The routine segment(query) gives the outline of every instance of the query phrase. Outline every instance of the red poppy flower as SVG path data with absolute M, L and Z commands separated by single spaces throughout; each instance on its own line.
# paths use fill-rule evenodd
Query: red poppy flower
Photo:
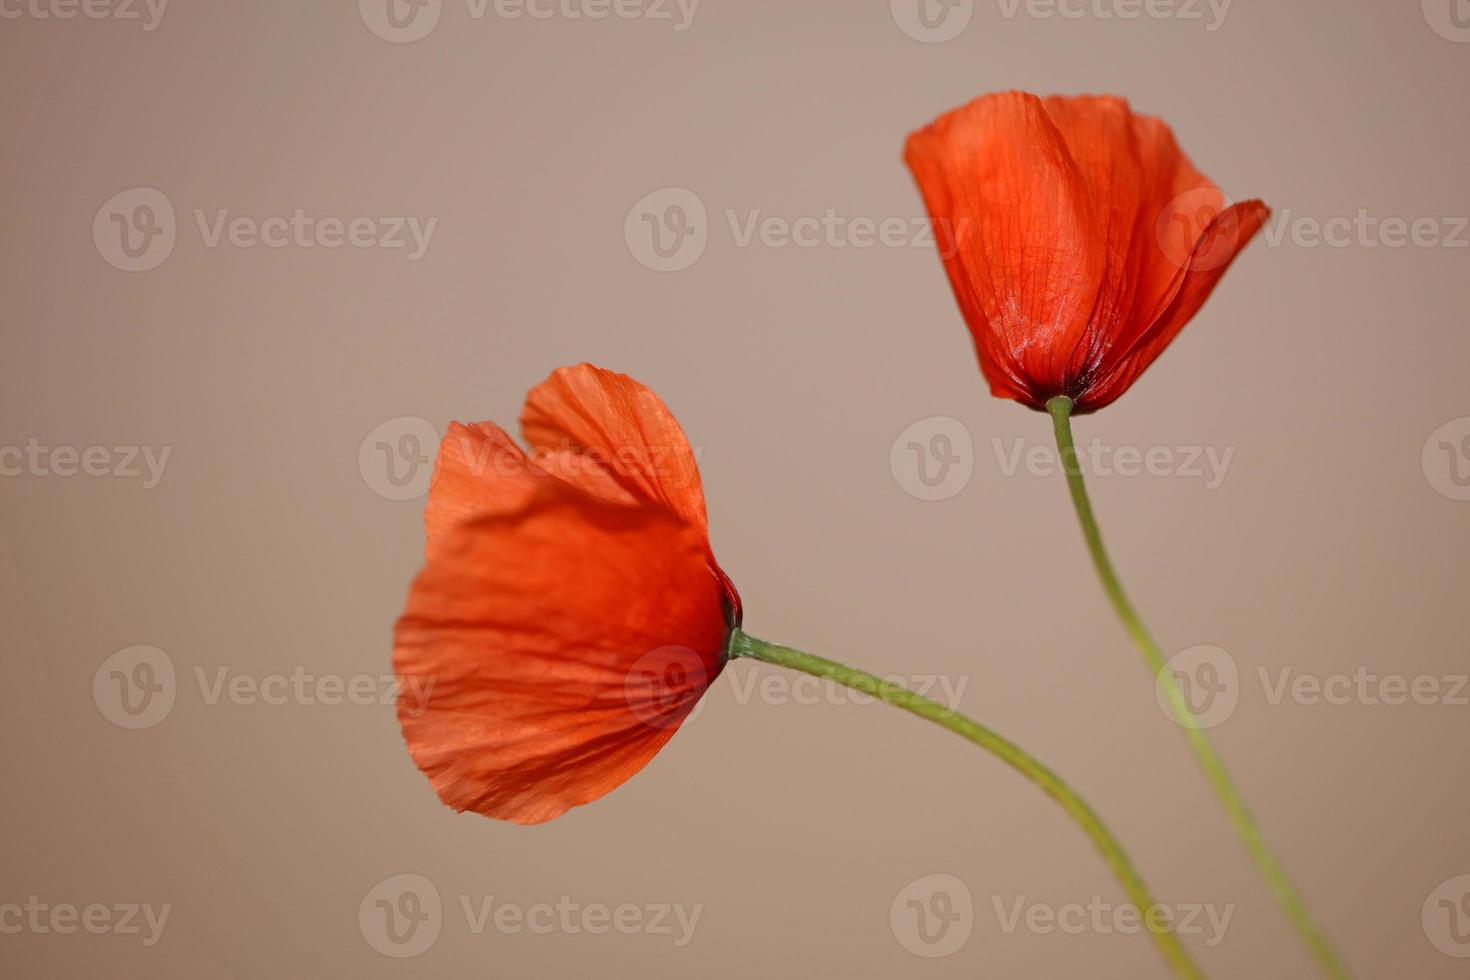
M 905 152 L 941 241 L 947 273 L 976 344 L 981 367 L 993 393 L 1042 410 L 1049 398 L 1065 394 L 1075 402 L 1074 415 L 1099 409 L 1119 397 L 1159 355 L 1203 304 L 1233 259 L 1262 226 L 1270 210 L 1255 199 L 1225 208 L 1223 194 L 1191 165 L 1163 121 L 1133 113 L 1125 100 L 1113 97 L 1039 98 L 1023 92 L 985 95 L 909 136 Z
M 676 730 L 723 667 L 730 631 L 739 624 L 740 599 L 710 551 L 703 494 L 694 455 L 676 420 L 654 392 L 625 376 L 585 364 L 559 370 L 528 395 L 521 422 L 530 455 L 493 424 L 453 425 L 441 446 L 426 511 L 427 564 L 413 584 L 395 635 L 394 663 L 400 682 L 399 719 L 410 753 L 448 806 L 521 823 L 541 823 L 606 794 L 644 767 Z

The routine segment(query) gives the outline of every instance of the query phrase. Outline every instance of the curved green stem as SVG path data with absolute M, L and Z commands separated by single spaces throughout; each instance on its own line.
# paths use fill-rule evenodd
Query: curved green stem
M 830 680 L 893 705 L 939 725 L 963 737 L 1001 759 L 1052 797 L 1083 830 L 1102 854 L 1128 896 L 1140 912 L 1146 928 L 1176 975 L 1185 978 L 1200 978 L 1204 976 L 1167 924 L 1167 917 L 1152 913 L 1157 904 L 1122 846 L 1088 804 L 1052 770 L 998 733 L 932 699 L 863 671 L 801 651 L 759 640 L 735 629 L 728 644 L 730 657 L 747 657 Z
M 1165 658 L 1124 591 L 1105 548 L 1078 463 L 1071 426 L 1072 400 L 1062 395 L 1047 401 L 1070 492 L 1091 557 L 1110 601 L 1164 695 L 1175 719 L 1183 730 L 1195 756 L 1255 864 L 1327 976 L 1343 980 L 1349 976 L 1322 931 L 1316 925 L 1233 782 L 1205 730 L 1201 726 L 1175 675 L 1166 669 Z

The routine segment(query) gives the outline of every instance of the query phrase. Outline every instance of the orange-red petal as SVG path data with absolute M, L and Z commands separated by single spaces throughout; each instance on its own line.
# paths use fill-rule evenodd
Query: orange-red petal
M 702 530 L 707 526 L 705 503 L 696 460 L 682 429 L 661 399 L 653 391 L 628 376 L 586 364 L 561 368 L 528 394 L 521 420 L 523 436 L 537 454 L 571 452 L 591 457 L 597 467 L 563 469 L 562 475 L 591 492 L 605 496 L 609 477 L 633 497 L 660 505 Z
M 1111 347 L 1129 349 L 1172 300 L 1181 283 L 1196 241 L 1223 206 L 1223 193 L 1197 170 L 1179 147 L 1169 126 L 1154 116 L 1135 116 L 1133 129 L 1142 167 L 1140 179 L 1145 189 L 1129 259 L 1132 287 L 1120 305 L 1123 327 Z
M 1076 414 L 1095 411 L 1116 399 L 1151 365 L 1200 309 L 1238 255 L 1263 226 L 1271 211 L 1259 199 L 1233 205 L 1218 214 L 1200 237 L 1185 268 L 1180 285 L 1169 304 L 1131 349 L 1077 398 Z
M 1103 271 L 1087 326 L 1071 350 L 1066 366 L 1067 377 L 1077 377 L 1095 358 L 1122 321 L 1124 301 L 1133 284 L 1130 259 L 1145 197 L 1142 162 L 1136 140 L 1132 114 L 1125 99 L 1110 96 L 1052 97 L 1042 101 L 1048 116 L 1060 132 L 1069 154 L 1078 167 L 1094 224 L 1092 240 L 1103 256 Z
M 541 493 L 521 511 L 476 519 L 447 529 L 415 583 L 395 635 L 394 667 L 400 679 L 399 721 L 412 756 L 447 805 L 521 823 L 540 823 L 606 794 L 640 770 L 667 741 L 723 666 L 727 636 L 722 587 L 711 567 L 703 530 L 657 508 L 619 506 L 563 486 Z
M 592 455 L 574 450 L 562 450 L 551 452 L 539 452 L 536 457 L 536 464 L 547 473 L 600 499 L 627 505 L 636 505 L 643 501 L 619 482 L 612 472 Z
M 428 551 L 432 553 L 443 536 L 453 527 L 482 516 L 512 512 L 524 506 L 547 478 L 503 430 L 488 421 L 466 424 L 454 422 L 439 447 L 424 514 Z
M 1054 394 L 1072 396 L 1079 412 L 1090 411 L 1118 397 L 1198 309 L 1230 261 L 1259 226 L 1244 212 L 1220 222 L 1223 194 L 1192 165 L 1161 120 L 1134 114 L 1124 99 L 1106 96 L 1051 97 L 1043 101 L 1022 93 L 1011 92 L 981 97 L 910 136 L 906 155 L 936 226 L 946 268 L 993 393 L 1039 408 Z
M 1065 385 L 1072 353 L 1083 339 L 1104 272 L 1106 254 L 1082 174 L 1040 99 L 1026 93 L 1010 92 L 979 98 L 909 136 L 905 156 L 927 204 L 954 292 L 974 336 L 982 367 L 995 393 L 1038 405 Z

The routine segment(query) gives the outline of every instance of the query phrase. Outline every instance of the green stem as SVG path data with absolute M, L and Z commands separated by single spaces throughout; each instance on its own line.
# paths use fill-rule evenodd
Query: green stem
M 746 657 L 824 678 L 879 699 L 939 725 L 963 737 L 1001 759 L 1052 797 L 1083 830 L 1102 854 L 1128 896 L 1140 912 L 1148 932 L 1177 976 L 1184 978 L 1200 978 L 1204 976 L 1162 917 L 1153 912 L 1157 904 L 1122 846 L 1090 806 L 1052 770 L 998 733 L 932 699 L 863 671 L 801 651 L 759 640 L 736 629 L 730 638 L 729 651 L 731 658 Z
M 1167 669 L 1164 656 L 1125 593 L 1103 543 L 1078 462 L 1071 426 L 1072 400 L 1064 395 L 1048 400 L 1047 409 L 1052 418 L 1070 492 L 1088 548 L 1106 594 L 1165 697 L 1175 719 L 1181 727 L 1199 763 L 1248 852 L 1295 927 L 1319 963 L 1325 975 L 1342 980 L 1349 977 L 1322 931 L 1318 928 L 1234 784 L 1205 730 L 1201 727 L 1176 677 Z

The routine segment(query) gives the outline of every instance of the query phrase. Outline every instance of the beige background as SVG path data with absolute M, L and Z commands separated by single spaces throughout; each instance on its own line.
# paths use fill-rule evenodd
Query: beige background
M 917 218 L 921 205 L 898 156 L 907 130 L 987 89 L 1117 92 L 1172 122 L 1190 155 L 1234 196 L 1261 196 L 1290 217 L 1281 241 L 1255 243 L 1178 345 L 1117 405 L 1077 426 L 1114 446 L 1234 449 L 1220 487 L 1187 476 L 1094 479 L 1095 498 L 1130 587 L 1169 651 L 1216 643 L 1242 673 L 1237 709 L 1214 733 L 1261 819 L 1359 977 L 1459 978 L 1467 963 L 1435 949 L 1420 910 L 1440 883 L 1470 872 L 1465 762 L 1470 706 L 1270 703 L 1256 673 L 1464 675 L 1470 505 L 1437 492 L 1420 459 L 1431 432 L 1470 413 L 1467 248 L 1293 242 L 1299 218 L 1466 216 L 1464 102 L 1470 60 L 1443 3 L 1236 0 L 1224 19 L 1045 17 L 981 0 L 958 38 L 926 44 L 901 31 L 885 2 L 705 0 L 686 31 L 665 20 L 476 19 L 456 0 L 422 41 L 392 44 L 372 34 L 352 3 L 174 3 L 151 32 L 140 21 L 39 19 L 29 6 L 1 22 L 0 445 L 173 447 L 163 479 L 20 474 L 1 478 L 4 743 L 0 902 L 172 904 L 160 943 L 125 935 L 0 934 L 5 976 L 227 977 L 1145 977 L 1165 972 L 1143 937 L 1003 930 L 993 904 L 1118 902 L 1119 890 L 1080 835 L 1039 792 L 962 742 L 880 706 L 740 702 L 756 667 L 737 665 L 655 763 L 612 797 L 536 830 L 452 814 L 408 761 L 389 707 L 208 702 L 194 674 L 351 676 L 387 670 L 390 627 L 421 556 L 420 500 L 386 500 L 358 470 L 359 446 L 385 420 L 515 419 L 523 393 L 556 365 L 586 359 L 632 373 L 664 394 L 701 450 L 717 553 L 745 595 L 750 632 L 910 678 L 937 673 L 966 686 L 961 706 L 1027 745 L 1073 779 L 1120 832 L 1164 901 L 1235 907 L 1223 943 L 1189 942 L 1213 976 L 1305 978 L 1313 972 L 1235 842 L 1092 579 L 1059 477 L 1002 473 L 992 439 L 1047 445 L 1045 419 L 986 396 L 933 249 L 738 246 L 726 216 Z M 459 898 L 527 906 L 566 897 L 579 904 L 703 904 L 693 941 L 676 949 L 670 936 L 473 933 Z M 207 247 L 193 213 L 264 216 L 439 218 L 429 250 Z M 380 956 L 358 925 L 359 902 L 382 879 L 409 872 L 432 880 L 445 904 L 438 942 L 415 959 Z M 689 269 L 658 274 L 637 262 L 623 228 L 638 199 L 668 186 L 692 189 L 708 211 L 708 249 Z M 93 218 L 115 193 L 157 188 L 178 212 L 175 250 L 153 271 L 122 273 L 93 247 Z M 90 691 L 102 661 L 136 643 L 163 649 L 178 672 L 173 712 L 145 731 L 110 724 Z M 911 881 L 937 872 L 961 878 L 974 900 L 973 935 L 950 958 L 916 957 L 890 925 L 890 904 Z M 898 433 L 936 415 L 958 419 L 972 440 L 970 481 L 948 500 L 917 500 L 889 464 Z

